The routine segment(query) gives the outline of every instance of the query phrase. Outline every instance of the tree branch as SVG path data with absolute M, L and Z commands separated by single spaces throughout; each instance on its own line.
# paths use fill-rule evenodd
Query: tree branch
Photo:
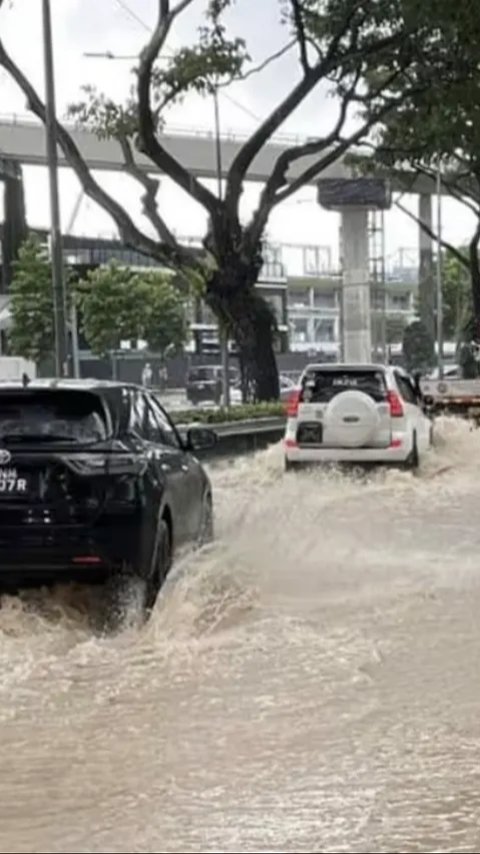
M 181 246 L 178 251 L 151 239 L 140 231 L 120 204 L 107 193 L 94 179 L 77 146 L 70 135 L 60 123 L 56 122 L 55 129 L 58 143 L 68 163 L 75 173 L 85 193 L 111 216 L 115 223 L 123 240 L 137 250 L 156 259 L 168 266 L 178 266 L 180 261 L 185 262 Z M 35 89 L 6 51 L 2 41 L 0 39 L 0 65 L 7 71 L 26 97 L 29 109 L 46 125 L 46 109 Z
M 142 197 L 143 212 L 149 220 L 156 231 L 160 239 L 167 245 L 176 250 L 180 250 L 180 247 L 173 233 L 172 233 L 159 213 L 156 199 L 160 183 L 159 181 L 151 177 L 141 169 L 135 161 L 130 141 L 125 137 L 120 137 L 119 141 L 123 154 L 125 162 L 125 169 L 128 173 L 132 177 L 144 187 L 145 193 Z
M 368 133 L 372 128 L 397 107 L 402 98 L 398 99 L 391 99 L 385 103 L 374 112 L 370 116 L 357 131 L 339 142 L 338 147 L 330 152 L 318 162 L 305 170 L 300 176 L 290 183 L 288 187 L 282 192 L 277 194 L 275 198 L 275 205 L 283 202 L 303 186 L 316 178 L 318 174 L 331 165 L 344 154 L 359 143 Z M 372 95 L 373 99 L 381 95 L 383 91 L 387 90 L 400 74 L 401 70 L 396 70 L 390 76 Z M 345 94 L 343 103 L 345 107 L 345 98 L 351 102 L 354 98 L 356 84 L 355 79 Z M 307 155 L 315 152 L 315 143 L 306 144 L 303 148 Z M 299 147 L 295 156 L 290 162 L 306 155 L 302 151 L 302 147 Z M 360 80 L 361 70 L 357 70 L 356 78 Z M 319 146 L 318 150 L 322 150 L 321 143 L 317 143 Z M 412 89 L 412 94 L 419 90 Z M 312 146 L 312 150 L 308 150 L 308 146 Z
M 151 83 L 154 64 L 167 38 L 175 17 L 194 1 L 192 0 L 183 0 L 170 12 L 170 0 L 158 0 L 158 19 L 150 39 L 141 53 L 138 74 L 138 107 L 139 127 L 137 149 L 148 156 L 156 166 L 200 204 L 214 217 L 219 215 L 221 207 L 219 200 L 205 187 L 174 157 L 166 151 L 157 138 L 151 101 Z
M 292 8 L 292 14 L 297 38 L 299 46 L 300 56 L 300 61 L 305 74 L 307 75 L 310 70 L 310 65 L 308 59 L 307 42 L 302 10 L 299 4 L 299 0 L 290 0 Z
M 336 52 L 341 40 L 349 28 L 358 8 L 358 4 L 352 2 L 352 7 L 331 42 L 325 55 L 293 88 L 285 98 L 260 125 L 234 158 L 228 173 L 225 201 L 229 214 L 233 215 L 237 208 L 246 174 L 255 157 L 284 122 L 315 88 L 317 84 L 335 69 L 339 62 Z M 391 46 L 398 40 L 399 36 L 395 34 L 379 40 L 367 49 L 359 51 L 352 48 L 348 56 L 349 60 L 361 59 Z M 343 61 L 347 58 L 343 56 Z
M 331 133 L 320 140 L 311 141 L 299 146 L 293 147 L 283 152 L 278 157 L 272 172 L 260 197 L 259 205 L 247 230 L 248 234 L 248 239 L 254 245 L 261 237 L 272 209 L 277 203 L 277 191 L 287 183 L 287 173 L 292 162 L 303 157 L 319 153 L 332 145 L 339 135 L 345 123 L 351 98 L 350 95 L 355 91 L 360 75 L 359 69 L 354 80 L 342 103 L 338 119 Z
M 419 226 L 425 234 L 427 234 L 432 240 L 437 241 L 438 237 L 430 226 L 405 207 L 401 202 L 397 200 L 394 205 Z M 470 264 L 468 259 L 455 247 L 447 241 L 442 238 L 440 241 L 442 247 L 452 254 L 459 262 L 464 267 L 470 272 Z
M 455 199 L 463 204 L 475 214 L 476 218 L 480 218 L 480 212 L 479 208 L 480 202 L 480 194 L 457 183 L 460 177 L 456 176 L 449 177 L 442 173 L 441 176 L 441 183 Z M 415 165 L 416 171 L 435 181 L 438 174 L 436 170 L 420 164 Z
M 475 191 L 472 186 L 472 175 L 474 175 L 473 163 L 456 152 L 448 158 L 457 161 L 460 165 L 466 167 L 464 171 L 441 173 L 441 182 L 453 197 L 471 210 L 476 217 L 480 216 L 480 185 L 478 181 L 479 189 Z M 413 147 L 401 149 L 393 145 L 387 146 L 379 145 L 363 140 L 362 145 L 369 148 L 377 155 L 388 155 L 397 163 L 406 162 L 415 176 L 422 175 L 435 182 L 437 178 L 437 169 L 421 161 L 425 151 L 417 147 Z M 415 183 L 416 178 L 414 176 L 410 189 Z M 371 158 L 373 163 L 375 158 Z
M 225 88 L 231 85 L 231 83 L 242 82 L 248 79 L 252 76 L 261 72 L 272 63 L 287 53 L 296 43 L 296 39 L 292 39 L 281 48 L 266 58 L 256 66 L 247 70 L 244 74 L 240 74 L 225 82 L 219 84 L 217 88 L 220 89 Z
M 179 0 L 178 4 L 174 8 L 171 13 L 174 18 L 181 14 L 194 0 Z

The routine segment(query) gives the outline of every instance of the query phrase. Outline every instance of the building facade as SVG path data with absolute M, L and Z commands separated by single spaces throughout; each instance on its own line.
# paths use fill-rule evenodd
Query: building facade
M 265 261 L 256 286 L 271 306 L 277 321 L 278 332 L 276 347 L 278 354 L 297 353 L 333 361 L 341 357 L 341 301 L 342 279 L 340 264 L 333 261 L 330 246 L 285 244 L 266 246 L 264 253 Z M 388 345 L 401 342 L 404 326 L 414 319 L 418 286 L 417 270 L 412 256 L 401 250 L 383 274 L 380 282 L 376 269 L 372 269 L 371 295 L 372 315 L 372 336 L 375 349 L 379 349 L 382 336 Z M 116 239 L 68 236 L 64 237 L 65 264 L 82 272 L 113 261 L 138 269 L 159 267 L 156 261 L 124 246 Z M 192 297 L 187 306 L 191 335 L 187 350 L 191 357 L 218 357 L 220 350 L 218 328 L 214 315 L 201 299 Z M 199 240 L 189 239 L 191 245 L 199 245 Z M 47 239 L 47 234 L 39 231 L 39 237 Z M 230 350 L 234 356 L 235 346 L 231 341 Z

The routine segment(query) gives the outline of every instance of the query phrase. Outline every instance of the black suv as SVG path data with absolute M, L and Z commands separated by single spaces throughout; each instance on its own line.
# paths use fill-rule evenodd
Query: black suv
M 201 365 L 192 367 L 188 370 L 186 378 L 186 394 L 188 401 L 194 405 L 205 402 L 212 402 L 219 406 L 222 402 L 223 390 L 223 369 L 221 365 Z M 233 387 L 239 383 L 240 379 L 240 375 L 238 369 L 233 366 L 229 366 L 229 376 L 230 386 Z
M 134 585 L 144 612 L 148 613 L 170 568 L 175 550 L 185 543 L 202 543 L 214 537 L 211 484 L 200 463 L 190 452 L 213 446 L 217 436 L 209 430 L 191 429 L 182 439 L 154 394 L 133 385 L 95 381 L 43 380 L 15 384 L 10 382 L 0 384 L 0 584 L 3 589 L 54 582 L 66 578 L 89 582 L 104 581 L 106 614 L 117 620 Z

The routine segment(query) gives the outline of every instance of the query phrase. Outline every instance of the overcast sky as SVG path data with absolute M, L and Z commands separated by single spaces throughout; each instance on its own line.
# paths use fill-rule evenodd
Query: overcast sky
M 154 19 L 157 0 L 52 0 L 58 114 L 63 115 L 68 104 L 78 99 L 82 84 L 94 84 L 120 101 L 129 87 L 132 62 L 87 58 L 84 53 L 110 51 L 118 55 L 136 55 L 144 43 Z M 226 131 L 249 132 L 282 97 L 299 72 L 293 53 L 281 59 L 262 73 L 232 87 L 221 98 L 221 126 Z M 274 213 L 269 223 L 268 234 L 272 241 L 329 245 L 337 256 L 339 217 L 319 210 L 313 189 L 305 188 Z M 43 95 L 42 33 L 40 13 L 41 0 L 14 0 L 10 9 L 8 1 L 0 15 L 0 25 L 6 47 Z M 288 41 L 288 33 L 278 20 L 278 0 L 237 0 L 229 21 L 233 33 L 246 37 L 249 53 L 257 63 Z M 335 103 L 325 90 L 318 90 L 281 130 L 286 133 L 312 136 L 327 131 L 335 117 Z M 181 234 L 201 235 L 205 221 L 201 208 L 185 199 L 180 191 L 163 181 L 160 201 L 162 212 L 168 212 L 168 223 Z M 27 211 L 31 226 L 48 224 L 46 170 L 29 168 L 26 172 Z M 167 116 L 170 127 L 213 129 L 213 106 L 209 100 L 191 98 Z M 392 256 L 400 247 L 417 248 L 416 226 L 396 209 L 386 215 L 386 254 Z M 83 200 L 73 231 L 82 234 L 111 234 L 115 230 L 111 220 L 89 200 Z M 446 200 L 443 213 L 446 236 L 457 244 L 465 242 L 473 229 L 470 217 L 458 203 Z M 204 0 L 195 0 L 187 13 L 180 17 L 166 49 L 191 42 L 201 21 Z M 119 181 L 117 175 L 105 174 L 101 180 L 137 217 L 141 217 L 136 188 L 128 179 Z M 4 73 L 0 73 L 1 113 L 25 113 L 24 98 Z M 63 227 L 68 226 L 79 190 L 76 178 L 62 170 L 61 197 Z M 259 189 L 253 185 L 245 195 L 245 210 L 252 208 Z M 406 199 L 408 206 L 415 207 L 415 199 Z

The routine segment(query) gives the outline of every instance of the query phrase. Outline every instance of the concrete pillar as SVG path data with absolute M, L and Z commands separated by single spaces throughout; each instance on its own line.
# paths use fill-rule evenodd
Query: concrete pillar
M 342 310 L 342 357 L 345 362 L 368 363 L 372 362 L 371 318 L 368 221 L 368 209 L 344 207 L 342 211 L 342 243 L 343 265 Z
M 433 241 L 419 225 L 419 312 L 420 318 L 432 339 L 435 340 L 435 283 L 433 253 Z M 433 225 L 432 204 L 432 195 L 422 193 L 419 197 L 418 210 L 418 219 L 432 229 Z
M 8 293 L 13 271 L 12 265 L 18 254 L 19 249 L 27 234 L 23 178 L 21 167 L 3 162 L 3 166 L 0 172 L 5 184 L 4 197 L 4 218 L 2 248 L 2 274 L 0 286 L 1 293 Z

